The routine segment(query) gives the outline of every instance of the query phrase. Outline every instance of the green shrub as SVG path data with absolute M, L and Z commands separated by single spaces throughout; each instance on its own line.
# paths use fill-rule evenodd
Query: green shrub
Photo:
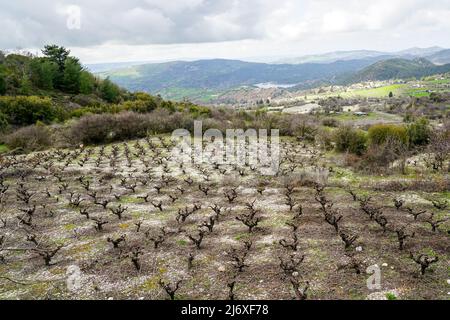
M 99 89 L 101 97 L 108 102 L 112 103 L 116 103 L 119 102 L 121 92 L 119 87 L 107 78 L 101 82 Z
M 1 132 L 5 131 L 8 127 L 9 123 L 8 122 L 8 118 L 4 113 L 0 112 L 0 132 Z
M 401 126 L 389 124 L 379 124 L 373 126 L 369 128 L 368 134 L 369 138 L 370 145 L 382 145 L 388 141 L 392 140 L 396 140 L 406 145 L 408 144 L 408 134 L 406 126 Z
M 334 137 L 335 145 L 337 151 L 342 152 L 349 152 L 358 155 L 362 155 L 366 149 L 367 139 L 366 135 L 363 131 L 355 129 L 349 126 L 343 126 L 336 130 Z
M 8 96 L 6 97 L 0 97 L 0 112 L 4 113 L 7 116 L 10 123 L 16 125 L 30 125 L 40 121 L 48 123 L 56 119 L 61 111 L 53 105 L 51 99 L 47 97 L 44 98 L 35 96 L 22 96 L 12 97 Z
M 428 120 L 426 118 L 422 118 L 408 125 L 407 130 L 410 145 L 415 146 L 420 146 L 427 145 L 429 142 L 431 135 L 431 129 L 430 129 Z
M 41 125 L 32 125 L 20 129 L 5 137 L 5 141 L 6 145 L 11 149 L 19 149 L 25 152 L 29 152 L 34 151 L 41 150 L 51 145 L 51 140 L 50 133 L 46 127 Z
M 386 294 L 386 299 L 389 300 L 397 300 L 397 296 L 393 293 L 389 292 L 387 293 Z
M 5 77 L 6 76 L 1 73 L 0 74 L 0 95 L 2 95 L 6 93 L 7 85 Z

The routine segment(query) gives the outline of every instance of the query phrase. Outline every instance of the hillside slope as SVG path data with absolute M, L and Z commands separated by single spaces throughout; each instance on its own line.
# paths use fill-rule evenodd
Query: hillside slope
M 449 64 L 450 62 L 450 49 L 446 49 L 438 52 L 426 57 L 429 60 L 434 63 L 438 65 Z
M 286 64 L 274 64 L 256 63 L 231 60 L 214 59 L 189 62 L 182 61 L 156 64 L 148 64 L 100 73 L 102 77 L 107 77 L 122 86 L 130 90 L 141 90 L 156 93 L 168 88 L 191 88 L 224 90 L 241 86 L 270 82 L 282 84 L 299 84 L 317 81 L 333 81 L 338 75 L 355 73 L 373 63 L 374 59 L 365 59 L 333 62 L 328 64 L 321 64 L 309 63 L 296 65 Z
M 367 81 L 385 80 L 394 79 L 400 79 L 414 77 L 418 78 L 440 73 L 445 73 L 450 71 L 450 64 L 439 66 L 434 64 L 428 60 L 423 58 L 410 60 L 397 58 L 378 62 L 363 69 L 355 74 L 344 79 L 343 83 L 355 83 Z

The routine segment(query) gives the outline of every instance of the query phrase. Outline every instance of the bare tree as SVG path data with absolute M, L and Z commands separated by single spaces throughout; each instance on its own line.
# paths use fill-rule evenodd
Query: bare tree
M 160 233 L 156 235 L 149 238 L 154 244 L 154 249 L 157 249 L 159 245 L 163 243 L 166 239 L 168 234 L 165 227 L 161 227 L 163 228 L 160 228 Z M 149 235 L 148 230 L 146 233 L 147 237 Z
M 299 268 L 302 262 L 304 261 L 305 255 L 299 254 L 298 252 L 294 252 L 289 255 L 290 256 L 284 257 L 279 257 L 280 263 L 280 268 L 282 269 L 283 273 L 283 277 L 289 277 L 295 272 L 299 272 Z
M 399 250 L 403 250 L 404 248 L 404 241 L 408 238 L 413 238 L 415 235 L 415 233 L 408 233 L 406 230 L 407 227 L 405 226 L 400 226 L 402 227 L 397 227 L 394 231 L 396 232 L 399 244 Z
M 292 232 L 292 240 L 290 241 L 285 239 L 281 239 L 279 242 L 279 244 L 283 247 L 287 249 L 290 249 L 294 251 L 297 251 L 298 247 L 298 238 L 296 232 Z
M 393 199 L 394 205 L 398 211 L 399 210 L 400 210 L 403 205 L 404 205 L 404 201 L 400 199 L 394 198 L 396 199 Z
M 412 215 L 414 218 L 414 220 L 417 220 L 418 217 L 423 214 L 426 213 L 426 210 L 418 211 L 416 211 L 410 207 L 406 207 L 405 209 L 407 210 L 408 214 Z
M 205 233 L 205 232 L 201 227 L 198 231 L 198 235 L 199 236 L 195 237 L 192 235 L 188 235 L 188 238 L 193 242 L 191 243 L 195 244 L 196 248 L 199 249 L 201 248 L 201 244 L 203 240 Z
M 36 252 L 42 257 L 44 261 L 46 266 L 50 266 L 53 258 L 64 246 L 65 245 L 59 245 L 55 248 L 51 249 L 52 248 L 47 249 L 35 248 L 31 249 L 31 250 Z
M 421 269 L 421 275 L 424 275 L 426 271 L 426 269 L 430 267 L 430 265 L 439 261 L 439 259 L 436 255 L 436 257 L 431 257 L 425 254 L 420 254 L 416 257 L 415 258 L 412 252 L 410 252 L 410 258 L 415 262 L 420 265 Z
M 444 223 L 449 220 L 449 218 L 435 219 L 434 218 L 434 212 L 431 212 L 429 217 L 425 220 L 429 225 L 430 223 L 431 229 L 432 227 L 432 232 L 437 232 L 439 226 L 443 223 Z
M 139 271 L 141 270 L 140 255 L 144 254 L 143 253 L 140 248 L 141 247 L 135 247 L 132 249 L 131 256 L 131 260 L 136 270 Z
M 231 300 L 235 300 L 235 296 L 234 291 L 236 280 L 237 279 L 233 278 L 227 282 L 228 292 L 228 299 Z
M 100 232 L 101 231 L 103 231 L 103 225 L 108 224 L 109 222 L 100 217 L 101 218 L 91 218 L 93 219 L 90 219 L 94 221 L 96 225 L 95 224 L 95 229 Z
M 107 238 L 107 242 L 111 243 L 113 246 L 113 248 L 118 248 L 120 243 L 125 241 L 126 237 L 125 235 L 121 235 L 121 236 L 115 239 L 114 239 L 110 237 Z
M 227 199 L 229 203 L 231 203 L 236 199 L 238 195 L 236 189 L 238 188 L 232 188 L 228 190 L 224 192 L 224 194 Z
M 300 282 L 299 281 L 296 277 L 292 276 L 288 278 L 289 279 L 293 288 L 295 295 L 296 299 L 299 300 L 306 300 L 307 298 L 307 292 L 309 288 L 309 282 L 307 281 L 306 280 L 305 285 L 302 289 L 300 286 Z
M 122 207 L 122 206 L 120 203 L 119 206 L 115 208 L 110 208 L 110 211 L 119 218 L 120 221 L 123 217 L 123 213 L 129 208 L 125 207 Z
M 178 280 L 175 284 L 169 283 L 164 282 L 161 278 L 159 281 L 159 283 L 160 287 L 165 290 L 165 291 L 169 296 L 171 300 L 174 300 L 175 298 L 176 291 L 178 291 L 179 287 L 182 282 L 182 280 Z

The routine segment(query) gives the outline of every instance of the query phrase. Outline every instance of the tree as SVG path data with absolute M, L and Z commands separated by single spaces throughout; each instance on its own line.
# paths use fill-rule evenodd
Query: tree
M 79 89 L 80 93 L 85 94 L 92 94 L 94 90 L 95 84 L 95 78 L 90 72 L 86 71 L 83 70 L 80 75 L 80 85 Z
M 393 98 L 394 94 L 393 96 L 393 92 L 389 92 L 389 98 Z
M 6 80 L 4 74 L 0 73 L 0 95 L 2 95 L 6 93 Z
M 80 89 L 80 81 L 81 73 L 83 69 L 77 58 L 68 57 L 65 62 L 63 77 L 63 84 L 64 90 L 70 93 L 79 93 Z
M 22 95 L 28 95 L 31 93 L 32 89 L 32 84 L 29 77 L 27 76 L 25 76 L 21 79 L 20 84 L 19 93 Z
M 69 57 L 70 52 L 71 51 L 64 48 L 65 47 L 60 47 L 56 45 L 46 45 L 42 51 L 45 57 L 46 57 L 51 61 L 55 62 L 58 65 L 60 73 L 64 71 L 66 59 Z
M 62 88 L 64 80 L 64 72 L 66 60 L 69 57 L 70 51 L 64 48 L 65 47 L 60 47 L 56 45 L 46 45 L 42 51 L 45 57 L 50 61 L 54 62 L 58 67 L 58 71 L 54 80 L 54 87 L 60 89 Z
M 31 61 L 30 65 L 31 71 L 31 79 L 34 85 L 39 88 L 44 89 L 51 90 L 54 86 L 54 82 L 58 75 L 58 67 L 56 63 L 44 58 L 36 58 Z
M 117 102 L 118 102 L 120 95 L 120 88 L 107 78 L 103 80 L 101 84 L 99 89 L 100 91 L 101 97 L 105 100 L 112 103 Z

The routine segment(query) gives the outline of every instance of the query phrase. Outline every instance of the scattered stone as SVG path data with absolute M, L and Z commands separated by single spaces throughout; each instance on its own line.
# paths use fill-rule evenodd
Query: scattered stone
M 399 294 L 397 290 L 386 290 L 388 291 L 384 291 L 376 292 L 372 293 L 367 296 L 366 300 L 389 300 L 388 297 L 389 296 L 395 297 L 395 299 L 397 299 L 399 298 Z
M 221 272 L 225 272 L 226 270 L 225 266 L 222 266 L 222 265 L 218 267 L 218 271 Z

